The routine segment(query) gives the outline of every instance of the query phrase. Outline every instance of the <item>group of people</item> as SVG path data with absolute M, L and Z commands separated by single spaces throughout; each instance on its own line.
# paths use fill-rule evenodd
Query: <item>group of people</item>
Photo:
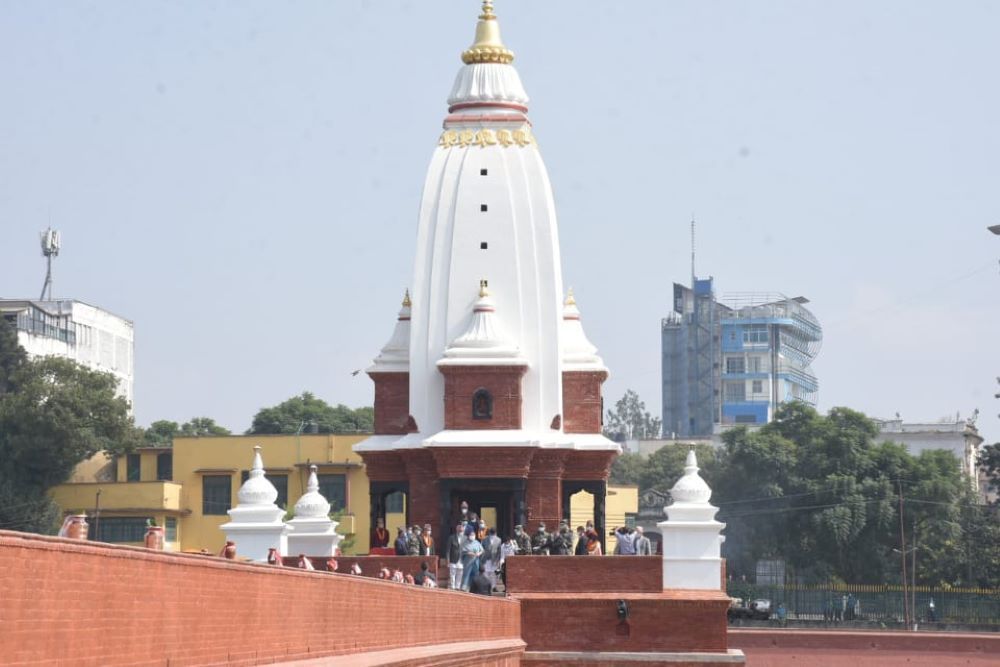
M 653 550 L 651 540 L 644 535 L 642 526 L 633 528 L 629 527 L 616 528 L 613 534 L 616 538 L 615 555 L 631 555 L 648 556 L 653 555 Z
M 461 517 L 447 543 L 446 554 L 449 571 L 449 588 L 488 595 L 504 580 L 506 559 L 513 555 L 603 555 L 602 543 L 592 520 L 572 531 L 567 520 L 563 519 L 557 530 L 549 533 L 545 523 L 540 522 L 535 533 L 529 535 L 520 524 L 515 526 L 513 536 L 503 539 L 474 512 L 470 512 L 467 503 L 461 503 Z M 393 547 L 395 555 L 429 557 L 437 555 L 431 524 L 425 524 L 422 528 L 416 524 L 409 528 L 399 527 Z M 610 534 L 616 538 L 615 555 L 652 555 L 652 545 L 641 528 L 619 527 Z M 388 534 L 383 519 L 379 518 L 373 534 L 373 546 L 385 548 L 388 544 Z M 394 572 L 383 578 L 395 578 Z
M 429 588 L 438 588 L 435 575 L 430 572 L 430 567 L 427 561 L 422 561 L 420 565 L 420 570 L 415 576 L 409 573 L 405 574 L 399 569 L 390 571 L 388 567 L 382 567 L 379 571 L 377 578 L 386 580 Z

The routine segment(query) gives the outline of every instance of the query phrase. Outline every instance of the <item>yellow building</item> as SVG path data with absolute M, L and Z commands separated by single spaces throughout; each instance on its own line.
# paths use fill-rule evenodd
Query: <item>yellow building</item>
M 176 437 L 171 448 L 143 448 L 111 462 L 101 454 L 79 465 L 70 482 L 54 488 L 50 494 L 65 513 L 87 513 L 92 537 L 103 541 L 142 545 L 148 518 L 165 527 L 165 548 L 175 551 L 221 550 L 225 537 L 219 527 L 230 519 L 226 512 L 237 504 L 237 493 L 250 468 L 254 445 L 260 445 L 268 478 L 279 492 L 277 503 L 291 510 L 304 491 L 310 464 L 317 465 L 321 492 L 340 515 L 338 531 L 348 539 L 345 553 L 367 553 L 372 528 L 370 520 L 369 482 L 362 462 L 352 447 L 366 435 L 317 435 L 306 434 L 200 437 Z M 606 501 L 607 528 L 626 525 L 638 510 L 637 487 L 609 485 Z M 571 527 L 584 524 L 593 514 L 593 497 L 583 491 L 571 498 Z M 387 498 L 387 526 L 392 537 L 397 526 L 404 526 L 406 507 L 402 493 Z M 614 538 L 606 538 L 609 551 L 614 548 Z
M 605 505 L 605 518 L 606 524 L 605 547 L 608 553 L 612 553 L 618 540 L 610 534 L 616 527 L 627 526 L 634 527 L 638 510 L 638 487 L 634 485 L 616 485 L 608 484 Z M 594 517 L 593 495 L 582 491 L 570 497 L 570 528 L 575 531 L 578 526 L 585 526 L 587 521 L 592 521 Z
M 147 518 L 165 527 L 166 547 L 171 550 L 221 550 L 225 538 L 219 527 L 230 519 L 226 512 L 237 504 L 237 491 L 248 473 L 255 445 L 261 445 L 267 475 L 279 492 L 278 504 L 291 509 L 304 491 L 310 464 L 316 464 L 322 493 L 328 498 L 334 511 L 341 513 L 338 531 L 354 541 L 347 552 L 364 553 L 368 551 L 370 529 L 368 483 L 360 458 L 351 449 L 364 435 L 301 435 L 175 437 L 172 448 L 145 448 L 117 459 L 115 481 L 97 481 L 93 475 L 103 467 L 94 458 L 80 465 L 71 482 L 54 488 L 51 495 L 64 512 L 87 513 L 95 537 L 104 541 L 141 545 Z M 390 525 L 402 524 L 402 507 L 399 513 L 390 517 Z

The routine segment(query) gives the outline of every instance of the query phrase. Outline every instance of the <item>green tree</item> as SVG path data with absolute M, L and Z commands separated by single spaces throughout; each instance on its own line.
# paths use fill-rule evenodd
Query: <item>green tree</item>
M 145 444 L 152 446 L 162 446 L 166 447 L 171 446 L 173 438 L 180 434 L 180 428 L 177 422 L 166 420 L 159 420 L 151 423 L 149 427 L 145 429 L 143 436 Z
M 353 409 L 341 404 L 332 406 L 309 392 L 304 392 L 277 405 L 259 410 L 255 416 L 248 434 L 293 434 L 298 432 L 343 433 L 372 432 L 374 419 L 374 409 L 369 407 Z
M 138 443 L 139 435 L 128 412 L 128 405 L 124 398 L 116 396 L 116 380 L 109 374 L 93 371 L 66 359 L 54 357 L 24 358 L 23 351 L 9 346 L 11 324 L 0 318 L 0 368 L 5 375 L 5 389 L 0 395 L 0 527 L 37 532 L 49 532 L 60 512 L 46 495 L 48 489 L 67 480 L 78 463 L 103 450 L 113 455 L 129 451 Z
M 652 416 L 635 391 L 628 389 L 623 397 L 616 402 L 614 409 L 607 411 L 604 428 L 605 435 L 610 439 L 620 442 L 636 438 L 656 438 L 660 436 L 661 428 L 661 419 Z
M 180 426 L 180 435 L 188 437 L 222 436 L 231 434 L 230 430 L 217 424 L 213 419 L 206 417 L 196 417 Z
M 982 447 L 978 455 L 978 467 L 985 475 L 987 479 L 987 488 L 995 493 L 1000 494 L 1000 443 L 994 443 L 994 444 Z
M 0 317 L 0 395 L 8 392 L 12 387 L 12 379 L 15 374 L 27 360 L 26 351 L 18 344 L 16 328 L 5 318 Z
M 143 438 L 146 445 L 171 447 L 174 437 L 197 437 L 230 435 L 231 431 L 217 424 L 213 419 L 206 417 L 196 417 L 180 425 L 176 422 L 167 420 L 160 420 L 152 422 L 144 432 Z
M 687 454 L 693 447 L 696 452 L 701 473 L 710 484 L 715 474 L 715 450 L 709 445 L 691 445 L 679 442 L 665 445 L 648 456 L 631 453 L 624 453 L 618 456 L 612 466 L 610 481 L 616 484 L 634 484 L 640 487 L 640 492 L 651 489 L 667 492 L 683 474 Z

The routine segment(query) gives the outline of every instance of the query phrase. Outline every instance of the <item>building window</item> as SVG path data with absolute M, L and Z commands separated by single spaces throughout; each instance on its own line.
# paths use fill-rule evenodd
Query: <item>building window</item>
M 385 509 L 386 513 L 397 513 L 395 514 L 403 513 L 404 509 L 404 496 L 403 492 L 394 492 L 386 496 L 385 503 Z
M 733 374 L 741 374 L 746 372 L 746 368 L 745 359 L 742 357 L 728 357 L 726 360 L 726 373 Z
M 480 207 L 481 212 L 487 212 L 488 208 L 487 204 L 483 203 L 485 204 L 481 204 L 481 209 Z
M 284 508 L 288 508 L 288 476 L 283 474 L 265 474 L 265 478 L 276 488 L 278 494 L 275 505 Z M 241 483 L 245 483 L 249 477 L 249 470 L 242 470 Z
M 752 380 L 752 394 L 759 394 L 763 392 L 763 382 L 760 380 Z
M 484 250 L 488 249 L 488 243 L 486 242 L 481 242 L 480 247 L 480 249 Z
M 202 477 L 203 515 L 226 515 L 228 510 L 231 509 L 232 492 L 231 488 L 232 478 L 228 475 L 207 475 Z
M 634 530 L 636 526 L 637 517 L 637 513 L 625 513 L 624 516 L 625 526 Z
M 165 542 L 177 542 L 177 521 L 176 517 L 167 517 L 165 521 Z
M 172 480 L 172 451 L 159 453 L 157 456 L 157 481 L 168 481 Z
M 480 175 L 482 176 L 486 176 L 488 175 L 488 171 L 486 168 L 482 168 L 481 170 L 480 168 Z
M 90 539 L 97 541 L 113 543 L 134 542 L 143 542 L 145 538 L 147 523 L 152 518 L 146 517 L 102 517 L 98 519 L 90 517 Z
M 746 387 L 744 382 L 729 382 L 724 384 L 725 393 L 724 397 L 727 402 L 731 402 L 744 401 L 746 396 Z
M 319 492 L 330 502 L 332 512 L 342 511 L 346 509 L 346 475 L 342 474 L 318 474 Z
M 141 454 L 128 454 L 126 458 L 126 482 L 138 482 L 141 478 Z
M 743 329 L 743 343 L 769 343 L 769 337 L 767 325 L 750 325 Z
M 480 420 L 488 420 L 493 418 L 493 398 L 490 392 L 485 389 L 481 388 L 474 393 L 472 403 L 472 413 L 473 419 Z
M 738 424 L 756 424 L 757 420 L 756 416 L 751 414 L 752 415 L 735 415 L 734 422 Z

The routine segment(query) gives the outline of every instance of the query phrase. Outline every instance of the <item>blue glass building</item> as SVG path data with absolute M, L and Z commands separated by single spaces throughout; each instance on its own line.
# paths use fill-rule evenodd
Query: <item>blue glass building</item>
M 661 324 L 662 348 L 663 430 L 666 437 L 709 436 L 721 426 L 737 424 L 758 425 L 769 422 L 777 405 L 797 399 L 815 406 L 818 384 L 810 364 L 820 350 L 822 330 L 817 318 L 804 306 L 809 301 L 803 297 L 789 298 L 779 294 L 733 294 L 717 300 L 710 279 L 694 281 L 693 289 L 674 283 L 674 310 Z

